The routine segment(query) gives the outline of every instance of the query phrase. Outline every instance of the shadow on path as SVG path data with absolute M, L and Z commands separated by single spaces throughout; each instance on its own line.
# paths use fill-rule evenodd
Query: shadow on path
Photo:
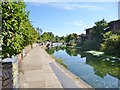
M 54 63 L 50 62 L 50 65 L 52 69 L 56 75 L 60 82 L 64 89 L 65 88 L 81 88 L 73 82 L 73 80 L 66 76 Z

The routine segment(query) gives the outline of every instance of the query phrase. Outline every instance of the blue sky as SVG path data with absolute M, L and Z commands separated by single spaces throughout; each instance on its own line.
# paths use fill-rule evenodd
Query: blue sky
M 92 27 L 94 24 L 94 22 L 98 21 L 104 18 L 107 22 L 118 19 L 118 3 L 116 2 L 48 2 L 26 2 L 27 7 L 25 8 L 30 11 L 30 21 L 32 21 L 33 26 L 36 27 L 43 28 L 41 29 L 45 32 L 53 32 L 53 34 L 61 36 L 66 35 L 72 33 L 76 33 L 78 34 L 85 33 L 85 29 Z

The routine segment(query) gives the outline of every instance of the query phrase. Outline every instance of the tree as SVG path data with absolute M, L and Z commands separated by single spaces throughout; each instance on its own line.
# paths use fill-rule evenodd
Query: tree
M 101 44 L 102 43 L 104 38 L 103 35 L 104 34 L 107 32 L 107 28 L 108 26 L 107 22 L 103 19 L 97 22 L 95 22 L 95 27 L 94 25 L 92 32 L 91 30 L 91 34 L 92 40 L 86 40 L 86 38 L 83 38 L 82 43 L 78 44 L 82 47 L 83 50 L 100 50 Z M 85 36 L 83 35 L 83 37 L 87 37 Z
M 21 33 L 20 32 L 20 25 L 23 18 L 26 18 L 27 15 L 25 13 L 25 9 L 24 11 L 25 5 L 25 4 L 21 2 L 2 2 L 2 32 L 3 40 L 2 49 L 3 49 L 2 53 L 4 56 L 5 57 L 11 57 L 11 56 L 16 54 L 17 53 L 18 53 L 23 49 L 22 44 L 23 38 Z
M 64 43 L 65 41 L 65 37 L 63 36 L 61 37 L 60 38 L 60 42 Z
M 28 13 L 25 9 L 26 5 L 25 6 L 24 2 L 20 1 L 12 2 L 9 0 L 8 1 L 2 2 L 2 35 L 3 39 L 2 50 L 2 58 L 5 58 L 14 56 L 21 52 L 22 52 L 22 51 L 26 46 L 35 42 L 36 42 L 37 38 L 38 38 L 38 34 L 35 30 L 33 26 L 33 24 L 32 26 L 29 20 L 29 11 Z
M 115 55 L 119 57 L 120 57 L 120 35 L 114 34 L 110 33 L 112 32 L 107 32 L 109 33 L 104 34 L 104 38 L 105 38 L 103 43 L 101 45 L 101 50 L 105 52 L 107 54 L 111 55 Z
M 104 34 L 108 31 L 106 29 L 108 26 L 107 22 L 103 19 L 97 22 L 95 22 L 94 30 L 93 28 L 92 33 L 92 37 L 93 39 L 97 39 L 100 40 L 98 39 L 102 40 L 103 38 L 103 34 Z
M 0 31 L 2 27 L 2 2 L 0 2 Z
M 60 42 L 60 38 L 57 34 L 55 37 L 55 42 Z
M 54 34 L 51 32 L 44 32 L 41 36 L 42 41 L 44 42 L 49 41 L 53 42 L 54 40 Z
M 77 34 L 75 33 L 71 34 L 70 33 L 67 37 L 66 35 L 66 40 L 67 44 L 70 40 L 76 40 L 77 36 Z
M 39 34 L 41 35 L 43 31 L 42 30 L 41 28 L 36 28 Z

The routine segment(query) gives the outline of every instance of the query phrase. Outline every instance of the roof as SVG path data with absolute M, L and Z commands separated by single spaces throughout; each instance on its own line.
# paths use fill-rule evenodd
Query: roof
M 108 23 L 109 24 L 114 22 L 117 23 L 115 22 L 120 22 L 120 19 L 116 20 L 115 20 Z
M 92 28 L 89 28 L 84 31 L 86 31 L 93 30 L 93 26 Z

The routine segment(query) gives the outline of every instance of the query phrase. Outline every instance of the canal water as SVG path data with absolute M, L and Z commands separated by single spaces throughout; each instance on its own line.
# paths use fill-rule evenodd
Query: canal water
M 95 88 L 118 88 L 120 84 L 120 78 L 119 69 L 120 71 L 119 66 L 120 60 L 107 58 L 107 57 L 94 56 L 78 49 L 73 48 L 61 47 L 54 47 L 48 50 L 45 50 L 50 54 L 54 56 L 54 57 L 62 59 L 67 66 L 70 71 L 76 75 L 81 79 Z

